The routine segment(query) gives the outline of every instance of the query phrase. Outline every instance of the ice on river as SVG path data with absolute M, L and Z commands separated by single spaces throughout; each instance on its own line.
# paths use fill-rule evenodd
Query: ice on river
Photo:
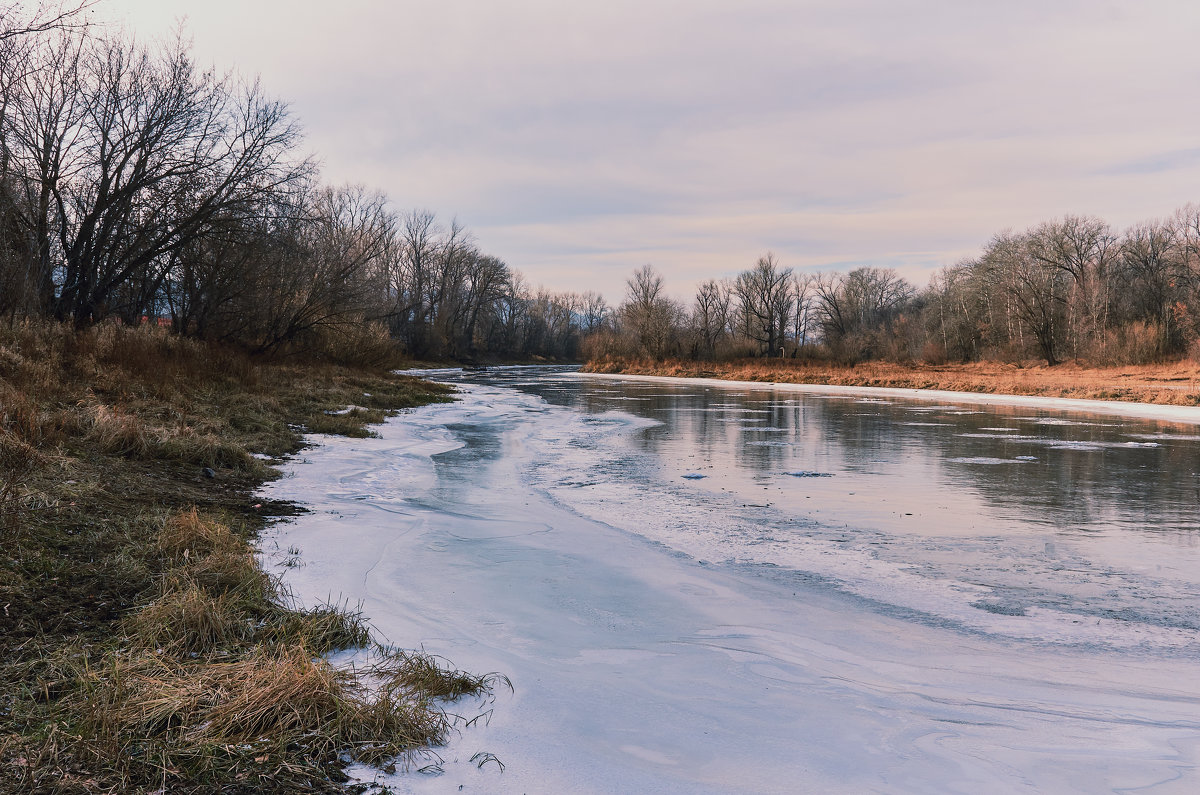
M 458 402 L 408 411 L 383 425 L 378 439 L 319 438 L 268 491 L 314 510 L 278 527 L 268 544 L 300 548 L 300 566 L 282 569 L 287 582 L 304 600 L 350 599 L 396 644 L 418 644 L 468 670 L 504 672 L 516 689 L 499 693 L 489 720 L 463 730 L 441 754 L 440 776 L 409 772 L 386 779 L 399 792 L 591 793 L 1196 791 L 1200 736 L 1200 565 L 1194 545 L 1197 446 L 1179 426 L 1146 422 L 1088 424 L 1086 415 L 1026 417 L 908 402 L 892 394 L 865 417 L 861 394 L 801 395 L 739 385 L 654 384 L 517 370 L 468 378 Z M 751 406 L 768 417 L 777 446 L 762 446 L 762 428 L 741 425 Z M 951 429 L 900 421 L 921 406 Z M 469 762 L 478 750 L 494 753 L 506 767 Z M 1120 443 L 1173 439 L 1155 448 Z M 1006 423 L 1021 425 L 1020 434 L 995 432 Z

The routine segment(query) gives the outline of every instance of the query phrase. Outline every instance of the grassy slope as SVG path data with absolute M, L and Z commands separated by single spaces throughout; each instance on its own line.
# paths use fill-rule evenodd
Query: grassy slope
M 0 328 L 0 792 L 279 792 L 336 791 L 340 750 L 374 762 L 444 738 L 451 727 L 433 699 L 488 692 L 497 677 L 475 677 L 447 670 L 424 656 L 375 647 L 369 678 L 335 670 L 320 660 L 320 653 L 369 642 L 361 617 L 338 607 L 292 610 L 286 593 L 257 566 L 250 544 L 269 516 L 288 509 L 254 500 L 253 492 L 274 471 L 249 452 L 279 456 L 299 450 L 301 430 L 361 435 L 394 410 L 449 399 L 445 389 L 413 378 L 314 364 L 271 364 L 149 330 L 107 327 L 80 334 L 62 327 L 43 325 Z M 359 406 L 347 415 L 329 413 L 347 405 Z
M 1001 394 L 1034 395 L 1088 399 L 1133 401 L 1174 405 L 1200 405 L 1200 366 L 1189 362 L 1159 365 L 1093 368 L 1070 364 L 1027 367 L 991 362 L 955 365 L 902 365 L 873 362 L 850 367 L 790 360 L 750 359 L 727 362 L 668 361 L 664 362 L 614 360 L 589 363 L 584 369 L 589 372 L 712 378 L 748 381 L 933 389 Z

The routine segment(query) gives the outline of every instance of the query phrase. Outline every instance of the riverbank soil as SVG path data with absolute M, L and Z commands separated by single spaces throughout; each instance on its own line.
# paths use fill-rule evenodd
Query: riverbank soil
M 490 680 L 445 670 L 423 656 L 375 646 L 368 671 L 335 670 L 320 654 L 370 644 L 363 617 L 341 605 L 297 609 L 279 582 L 263 573 L 253 541 L 268 519 L 297 508 L 255 499 L 255 491 L 276 473 L 269 461 L 300 450 L 303 431 L 368 436 L 369 425 L 400 409 L 449 399 L 449 389 L 406 376 L 313 362 L 270 362 L 152 330 L 106 326 L 81 332 L 51 323 L 0 327 L 0 792 L 339 792 L 343 753 L 374 763 L 444 739 L 451 726 L 435 700 L 487 689 Z
M 783 359 L 745 359 L 726 362 L 623 360 L 591 361 L 583 368 L 585 372 L 684 377 L 700 377 L 742 381 L 928 389 L 969 392 L 1140 402 L 1170 405 L 1200 405 L 1200 364 L 1186 361 L 1168 364 L 1115 367 L 1086 367 L 1075 364 L 1025 366 L 995 362 L 937 365 L 872 362 L 849 366 Z

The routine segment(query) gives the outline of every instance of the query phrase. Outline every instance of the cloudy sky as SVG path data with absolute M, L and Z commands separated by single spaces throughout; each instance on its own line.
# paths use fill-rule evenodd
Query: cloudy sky
M 405 2 L 270 0 L 104 0 L 95 13 L 147 37 L 161 35 L 184 17 L 200 61 L 260 76 L 268 91 L 286 100 L 307 129 L 307 145 L 321 156 L 327 182 L 356 182 L 383 189 L 400 209 L 425 208 L 468 225 L 482 248 L 551 289 L 598 289 L 615 302 L 633 268 L 650 262 L 665 275 L 671 293 L 688 298 L 698 280 L 735 274 L 768 250 L 797 270 L 844 270 L 860 265 L 894 267 L 922 286 L 935 269 L 975 253 L 997 230 L 1023 228 L 1066 213 L 1099 215 L 1120 228 L 1200 199 L 1200 2 L 845 0 L 681 0 L 481 0 Z

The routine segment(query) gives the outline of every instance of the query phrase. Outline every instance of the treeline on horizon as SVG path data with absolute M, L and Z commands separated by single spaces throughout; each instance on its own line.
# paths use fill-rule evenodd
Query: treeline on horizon
M 602 332 L 585 340 L 584 351 L 591 360 L 639 358 L 717 360 L 751 357 L 815 358 L 846 365 L 868 360 L 939 363 L 991 360 L 1018 362 L 1039 358 L 1051 366 L 1071 359 L 1094 366 L 1155 363 L 1189 356 L 1200 361 L 1200 207 L 1189 204 L 1167 218 L 1141 223 L 1121 232 L 1095 217 L 1066 216 L 1020 232 L 1004 231 L 991 238 L 979 256 L 942 269 L 921 289 L 888 268 L 862 267 L 843 273 L 797 273 L 768 254 L 734 278 L 702 282 L 689 307 L 666 296 L 663 278 L 650 266 L 641 267 L 628 281 L 625 299 Z
M 604 309 L 601 297 L 533 289 L 503 261 L 480 250 L 466 229 L 423 210 L 397 211 L 382 193 L 365 187 L 324 185 L 314 159 L 300 148 L 302 131 L 284 103 L 269 97 L 259 83 L 197 66 L 183 37 L 145 44 L 122 32 L 84 25 L 81 13 L 52 17 L 52 24 L 14 28 L 18 6 L 0 4 L 0 318 L 50 318 L 82 328 L 103 322 L 167 325 L 180 334 L 237 346 L 253 352 L 323 352 L 343 358 L 387 360 L 398 348 L 413 358 L 576 358 L 580 337 L 594 329 Z

